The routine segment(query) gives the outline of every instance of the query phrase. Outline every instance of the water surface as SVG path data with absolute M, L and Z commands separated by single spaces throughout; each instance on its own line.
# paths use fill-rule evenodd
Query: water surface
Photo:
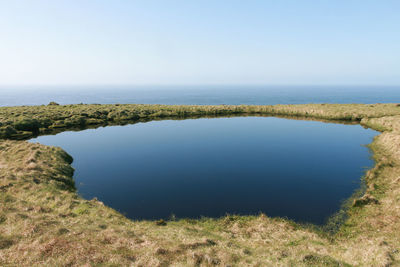
M 322 224 L 331 215 L 338 210 L 342 201 L 350 196 L 360 185 L 360 180 L 366 168 L 373 166 L 368 150 L 363 144 L 370 144 L 376 132 L 357 125 L 348 125 L 267 117 L 236 117 L 230 118 L 174 120 L 156 121 L 124 126 L 116 126 L 73 132 L 65 132 L 52 136 L 41 136 L 31 141 L 49 145 L 60 146 L 74 157 L 75 179 L 79 194 L 88 199 L 95 197 L 133 219 L 153 219 L 168 218 L 173 214 L 179 218 L 217 217 L 232 214 L 250 215 L 262 212 L 270 216 L 287 217 L 296 221 Z
M 149 104 L 181 104 L 216 105 L 223 104 L 236 105 L 240 104 L 259 105 L 288 104 L 327 103 L 400 103 L 400 86 L 261 86 L 247 85 L 236 86 L 217 86 L 48 86 L 0 87 L 0 106 L 34 105 L 48 104 L 51 100 L 62 104 L 95 103 L 103 104 L 126 103 Z

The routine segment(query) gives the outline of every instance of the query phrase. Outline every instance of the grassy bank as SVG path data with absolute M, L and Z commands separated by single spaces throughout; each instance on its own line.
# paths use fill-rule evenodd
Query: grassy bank
M 344 105 L 325 104 L 258 106 L 230 106 L 226 105 L 216 106 L 185 106 L 163 105 L 139 105 L 135 104 L 127 105 L 118 105 L 70 105 L 64 106 L 54 105 L 40 106 L 6 107 L 0 108 L 0 138 L 19 139 L 26 139 L 39 134 L 54 133 L 71 129 L 76 129 L 106 125 L 133 123 L 138 121 L 167 118 L 210 117 L 229 115 L 253 115 L 257 114 L 268 115 L 277 115 L 331 120 L 358 121 L 366 117 L 378 117 L 400 115 L 400 106 L 393 104 L 365 105 L 350 104 Z
M 359 105 L 316 105 L 239 106 L 176 106 L 154 105 L 87 105 L 12 107 L 0 108 L 0 217 L 0 266 L 42 265 L 99 266 L 133 265 L 138 266 L 228 266 L 280 266 L 400 266 L 400 106 L 393 104 Z M 334 235 L 329 235 L 311 227 L 304 227 L 283 219 L 264 216 L 227 216 L 219 219 L 181 220 L 164 222 L 144 221 L 132 221 L 97 200 L 84 200 L 77 195 L 72 177 L 71 158 L 61 149 L 14 139 L 24 139 L 40 134 L 50 134 L 62 131 L 107 125 L 123 124 L 152 119 L 240 115 L 256 115 L 293 116 L 306 119 L 353 121 L 383 132 L 370 145 L 377 165 L 366 174 L 367 189 L 364 195 L 355 200 L 348 211 L 348 218 Z

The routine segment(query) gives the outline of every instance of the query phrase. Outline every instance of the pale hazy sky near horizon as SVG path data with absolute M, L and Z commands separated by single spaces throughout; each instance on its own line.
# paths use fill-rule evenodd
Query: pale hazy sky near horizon
M 310 0 L 250 1 L 229 0 L 224 1 L 206 0 L 202 1 L 176 0 L 109 1 L 103 0 L 18 0 L 0 0 L 0 85 L 24 85 L 39 84 L 46 85 L 93 84 L 325 84 L 400 85 L 400 0 L 346 0 L 326 1 Z

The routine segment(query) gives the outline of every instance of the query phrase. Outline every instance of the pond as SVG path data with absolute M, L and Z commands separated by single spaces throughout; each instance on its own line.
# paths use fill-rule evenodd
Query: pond
M 227 214 L 256 215 L 262 212 L 269 216 L 285 217 L 300 222 L 323 224 L 327 218 L 339 210 L 341 203 L 360 187 L 361 179 L 366 169 L 373 166 L 369 151 L 364 145 L 371 143 L 377 132 L 359 126 L 269 117 L 233 117 L 227 118 L 173 120 L 155 121 L 123 126 L 113 126 L 74 132 L 65 132 L 50 136 L 41 136 L 30 141 L 61 147 L 74 158 L 73 166 L 76 170 L 74 176 L 79 195 L 87 199 L 96 198 L 132 219 L 167 219 L 172 215 L 179 218 L 221 217 Z

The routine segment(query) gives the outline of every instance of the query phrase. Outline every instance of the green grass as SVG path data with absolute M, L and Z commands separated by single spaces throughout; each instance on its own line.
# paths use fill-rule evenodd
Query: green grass
M 124 124 L 157 119 L 169 118 L 182 119 L 190 117 L 206 117 L 244 115 L 263 115 L 280 116 L 303 117 L 328 120 L 359 121 L 363 118 L 377 118 L 387 116 L 400 115 L 400 107 L 395 104 L 379 104 L 373 105 L 351 104 L 320 104 L 298 105 L 254 106 L 230 106 L 226 105 L 214 106 L 190 106 L 168 105 L 140 105 L 136 104 L 124 105 L 72 105 L 62 106 L 58 105 L 36 106 L 8 107 L 0 108 L 0 138 L 26 139 L 39 134 L 46 134 L 69 130 L 78 130 L 87 127 L 96 127 L 104 125 Z
M 125 266 L 285 266 L 400 266 L 400 167 L 400 107 L 394 104 L 356 105 L 312 105 L 246 106 L 176 106 L 154 105 L 58 105 L 0 108 L 0 134 L 3 139 L 0 143 L 0 266 Z M 383 132 L 370 145 L 376 164 L 365 176 L 365 188 L 356 194 L 344 204 L 345 208 L 324 228 L 308 225 L 301 225 L 282 218 L 270 218 L 263 214 L 256 216 L 244 216 L 228 215 L 219 219 L 203 218 L 197 220 L 172 218 L 166 222 L 148 221 L 132 221 L 97 200 L 85 200 L 77 195 L 73 179 L 72 158 L 61 149 L 12 139 L 25 139 L 38 134 L 53 134 L 61 131 L 81 129 L 106 125 L 114 125 L 169 118 L 178 119 L 223 116 L 243 116 L 248 115 L 271 116 L 283 116 L 291 118 L 358 123 Z

